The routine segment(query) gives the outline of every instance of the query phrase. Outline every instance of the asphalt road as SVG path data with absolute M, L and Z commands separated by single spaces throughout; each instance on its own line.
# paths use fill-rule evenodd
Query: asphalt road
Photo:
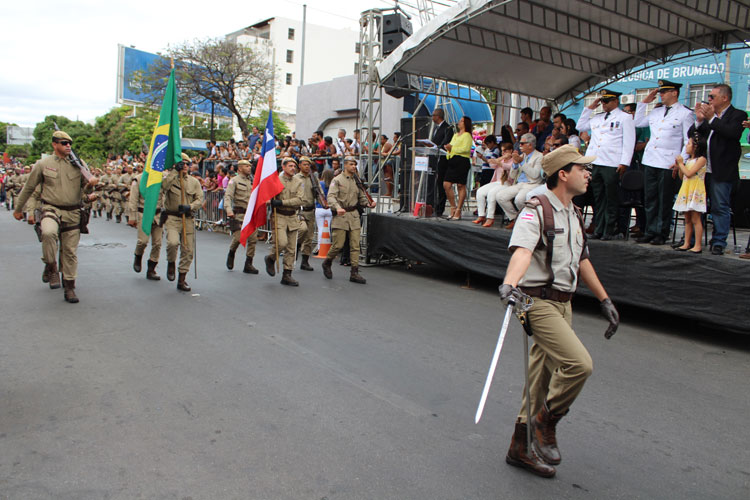
M 554 480 L 540 479 L 504 463 L 523 384 L 522 333 L 517 321 L 512 324 L 483 419 L 478 426 L 472 422 L 502 318 L 494 282 L 477 282 L 474 290 L 460 289 L 461 277 L 424 268 L 408 270 L 401 266 L 363 268 L 366 287 L 348 282 L 348 269 L 334 265 L 334 280 L 324 280 L 317 258 L 314 272 L 295 272 L 302 286 L 296 289 L 280 286 L 278 277 L 244 275 L 224 268 L 228 236 L 216 233 L 198 232 L 199 280 L 188 275 L 193 293 L 179 293 L 167 279 L 154 283 L 131 271 L 135 230 L 96 218 L 81 241 L 77 290 L 81 304 L 65 304 L 62 292 L 41 284 L 40 246 L 29 226 L 16 222 L 4 210 L 0 215 L 0 499 L 242 499 L 347 500 L 603 498 L 642 499 L 750 499 L 750 397 L 750 340 L 671 318 L 656 318 L 638 310 L 622 310 L 623 324 L 613 340 L 604 340 L 605 322 L 590 303 L 576 299 L 574 327 L 594 357 L 594 372 L 576 403 L 557 428 L 563 461 Z

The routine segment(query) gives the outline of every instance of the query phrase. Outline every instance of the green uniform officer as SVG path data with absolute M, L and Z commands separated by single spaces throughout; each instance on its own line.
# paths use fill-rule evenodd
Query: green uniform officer
M 142 230 L 142 220 L 144 208 L 144 199 L 141 195 L 139 187 L 142 175 L 142 173 L 133 177 L 130 190 L 128 209 L 129 214 L 128 225 L 137 228 L 138 232 L 137 240 L 135 248 L 133 268 L 135 272 L 140 273 L 142 266 L 142 258 L 149 241 L 149 236 Z M 151 250 L 149 258 L 147 262 L 147 269 L 146 278 L 150 280 L 160 280 L 159 276 L 156 272 L 156 268 L 158 263 L 162 242 L 163 230 L 159 223 L 159 219 L 163 204 L 163 192 L 160 191 L 155 214 L 151 227 Z
M 182 156 L 183 162 L 176 164 L 163 180 L 161 189 L 164 197 L 164 210 L 167 216 L 164 226 L 166 231 L 168 268 L 167 277 L 170 281 L 174 281 L 177 254 L 180 249 L 179 277 L 176 289 L 183 291 L 192 291 L 185 280 L 190 267 L 194 251 L 193 247 L 195 228 L 194 213 L 200 209 L 203 203 L 204 197 L 200 182 L 187 174 L 190 164 L 190 158 L 183 152 Z
M 332 180 L 327 197 L 328 204 L 334 216 L 331 223 L 332 237 L 332 245 L 322 265 L 323 273 L 326 278 L 331 279 L 332 275 L 331 265 L 333 260 L 342 251 L 348 235 L 350 248 L 351 270 L 350 281 L 364 285 L 366 281 L 358 272 L 361 227 L 359 207 L 375 208 L 375 201 L 369 204 L 368 199 L 355 180 L 357 173 L 357 160 L 353 157 L 345 157 L 343 171 Z
M 224 198 L 224 204 L 232 237 L 226 263 L 228 269 L 233 269 L 236 250 L 240 244 L 241 229 L 248 203 L 252 191 L 251 164 L 248 160 L 240 160 L 237 167 L 238 175 L 232 178 L 228 183 Z M 257 239 L 257 229 L 246 240 L 246 257 L 243 272 L 250 274 L 258 274 L 258 270 L 252 265 L 253 261 Z
M 34 167 L 19 197 L 13 216 L 19 221 L 23 218 L 22 209 L 38 185 L 42 185 L 41 193 L 42 217 L 40 222 L 42 235 L 42 260 L 46 263 L 42 278 L 49 283 L 50 288 L 59 288 L 60 284 L 57 265 L 58 243 L 59 238 L 65 300 L 72 303 L 79 301 L 74 291 L 77 274 L 77 248 L 80 237 L 81 203 L 83 195 L 92 191 L 98 180 L 95 176 L 87 183 L 81 173 L 68 159 L 71 151 L 72 140 L 69 135 L 61 131 L 55 131 L 52 136 L 54 154 L 39 161 Z M 90 199 L 96 199 L 93 194 Z
M 292 286 L 299 286 L 298 282 L 292 278 L 292 271 L 294 267 L 297 240 L 300 223 L 298 216 L 298 210 L 302 203 L 303 187 L 302 181 L 295 177 L 296 161 L 290 158 L 284 158 L 282 166 L 283 172 L 278 176 L 284 187 L 283 191 L 270 201 L 274 214 L 272 224 L 275 230 L 274 238 L 279 251 L 283 251 L 283 273 L 281 284 Z M 266 271 L 271 276 L 275 276 L 276 246 L 271 248 L 271 253 L 265 257 Z
M 593 367 L 590 355 L 572 328 L 572 312 L 570 300 L 576 289 L 579 276 L 601 302 L 602 312 L 611 324 L 604 336 L 611 338 L 619 323 L 619 316 L 600 281 L 588 256 L 582 221 L 572 201 L 573 197 L 585 193 L 591 177 L 586 165 L 597 157 L 584 157 L 571 145 L 565 145 L 545 156 L 542 166 L 547 177 L 547 191 L 543 194 L 549 202 L 554 221 L 554 242 L 550 262 L 548 250 L 551 243 L 544 231 L 544 207 L 538 200 L 532 198 L 518 216 L 509 244 L 512 255 L 500 292 L 502 300 L 506 300 L 518 294 L 517 285 L 523 293 L 533 297 L 534 303 L 526 315 L 534 343 L 529 354 L 529 385 L 531 416 L 527 415 L 525 393 L 506 460 L 509 464 L 525 468 L 542 477 L 552 477 L 561 459 L 556 440 L 556 424 L 565 415 L 580 392 Z M 532 425 L 532 450 L 527 449 L 526 425 Z
M 309 158 L 302 156 L 299 162 L 299 172 L 294 176 L 302 181 L 303 185 L 302 201 L 302 205 L 300 213 L 301 222 L 305 223 L 300 225 L 299 240 L 299 246 L 302 257 L 302 261 L 300 269 L 308 271 L 314 271 L 309 261 L 313 248 L 313 239 L 315 232 L 315 191 L 313 191 L 314 182 L 311 170 L 312 163 Z

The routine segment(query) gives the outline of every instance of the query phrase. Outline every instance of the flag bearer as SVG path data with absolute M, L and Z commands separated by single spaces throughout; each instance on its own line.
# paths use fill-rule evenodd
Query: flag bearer
M 232 238 L 226 263 L 228 269 L 233 269 L 236 250 L 240 244 L 241 229 L 248 203 L 252 191 L 251 164 L 248 160 L 239 160 L 238 165 L 238 174 L 229 181 L 224 198 L 224 205 L 229 221 L 229 227 L 232 234 Z M 246 244 L 246 257 L 243 272 L 250 274 L 258 274 L 258 270 L 253 265 L 253 261 L 257 239 L 257 229 L 248 238 Z
M 284 158 L 282 166 L 282 172 L 278 177 L 285 188 L 269 202 L 273 208 L 275 220 L 271 220 L 275 231 L 274 237 L 275 243 L 265 261 L 267 273 L 271 276 L 275 275 L 276 248 L 284 253 L 283 260 L 283 274 L 281 284 L 292 286 L 299 286 L 298 282 L 292 278 L 292 271 L 294 267 L 296 245 L 300 223 L 297 213 L 299 208 L 302 204 L 303 190 L 303 184 L 301 179 L 295 177 L 296 161 L 291 158 Z

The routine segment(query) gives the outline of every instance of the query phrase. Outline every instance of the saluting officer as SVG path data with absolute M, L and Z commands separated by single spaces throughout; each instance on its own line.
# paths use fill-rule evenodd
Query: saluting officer
M 315 231 L 315 205 L 316 199 L 314 187 L 320 185 L 313 180 L 311 168 L 312 164 L 310 158 L 304 156 L 299 159 L 299 172 L 295 177 L 299 178 L 303 183 L 302 206 L 300 216 L 306 227 L 300 227 L 300 248 L 302 256 L 302 262 L 300 268 L 307 271 L 314 271 L 309 261 L 313 248 L 313 238 Z
M 185 280 L 190 267 L 194 252 L 193 239 L 195 230 L 194 213 L 202 207 L 204 197 L 200 182 L 193 177 L 186 174 L 189 169 L 191 162 L 190 158 L 183 152 L 181 162 L 176 164 L 163 180 L 161 189 L 164 197 L 164 211 L 167 217 L 164 226 L 166 231 L 168 267 L 167 272 L 167 279 L 174 282 L 177 253 L 180 248 L 179 275 L 177 289 L 183 291 L 192 291 Z
M 240 244 L 241 228 L 252 190 L 251 163 L 246 160 L 239 160 L 237 167 L 238 175 L 232 178 L 228 183 L 224 198 L 224 205 L 229 221 L 229 227 L 232 237 L 226 263 L 228 269 L 233 269 L 236 250 Z M 258 270 L 253 265 L 257 239 L 257 229 L 248 238 L 246 242 L 246 256 L 243 273 L 258 274 Z
M 580 392 L 593 367 L 590 355 L 572 328 L 571 300 L 580 277 L 601 303 L 602 313 L 610 323 L 604 337 L 609 338 L 614 334 L 619 323 L 619 316 L 600 281 L 589 258 L 582 219 L 572 201 L 574 196 L 585 193 L 590 177 L 585 165 L 594 160 L 593 156 L 582 156 L 573 145 L 565 145 L 544 156 L 542 167 L 547 176 L 545 193 L 529 201 L 517 219 L 508 247 L 512 254 L 500 292 L 502 300 L 519 297 L 518 288 L 535 301 L 526 316 L 534 344 L 530 350 L 528 373 L 531 415 L 527 415 L 525 390 L 506 462 L 511 465 L 525 468 L 542 477 L 552 477 L 561 458 L 556 439 L 556 424 L 565 415 Z M 532 425 L 532 450 L 527 449 L 526 425 Z M 553 216 L 554 228 L 545 228 L 545 212 Z M 547 231 L 554 235 L 554 245 L 547 235 Z
M 144 209 L 144 199 L 141 195 L 139 186 L 142 176 L 142 172 L 134 177 L 131 184 L 128 207 L 129 216 L 128 225 L 137 228 L 138 234 L 134 254 L 134 259 L 133 268 L 136 273 L 140 273 L 142 269 L 142 258 L 149 241 L 149 236 L 142 230 L 142 220 Z M 151 249 L 150 256 L 147 262 L 147 269 L 146 278 L 150 280 L 160 281 L 160 276 L 156 273 L 156 269 L 159 259 L 162 242 L 163 233 L 163 229 L 159 224 L 159 219 L 163 204 L 163 191 L 160 191 L 156 210 L 151 227 Z
M 299 286 L 298 282 L 292 278 L 292 272 L 294 265 L 298 232 L 300 222 L 296 212 L 302 203 L 303 187 L 301 179 L 295 177 L 296 161 L 291 158 L 284 158 L 282 165 L 282 173 L 278 176 L 284 187 L 283 191 L 270 201 L 275 213 L 275 221 L 272 221 L 275 229 L 274 237 L 280 251 L 283 251 L 283 274 L 281 284 L 292 286 Z M 275 275 L 275 265 L 276 253 L 273 245 L 269 254 L 265 258 L 266 272 L 271 276 Z
M 80 170 L 68 160 L 71 150 L 72 140 L 68 134 L 62 131 L 55 131 L 52 136 L 53 154 L 37 162 L 17 200 L 14 216 L 18 221 L 23 218 L 22 209 L 38 185 L 42 185 L 41 192 L 42 214 L 40 223 L 42 235 L 42 259 L 45 263 L 42 280 L 49 283 L 50 289 L 60 288 L 60 280 L 57 266 L 58 236 L 61 244 L 61 260 L 65 301 L 76 304 L 79 300 L 74 292 L 77 273 L 77 248 L 80 238 L 81 204 L 84 193 L 91 202 L 96 195 L 88 195 L 99 180 L 95 176 L 87 183 Z
M 368 199 L 355 180 L 357 173 L 357 160 L 353 157 L 345 157 L 343 171 L 331 181 L 327 197 L 328 204 L 334 216 L 331 223 L 332 235 L 332 245 L 325 260 L 322 264 L 323 274 L 328 279 L 332 278 L 331 264 L 334 258 L 341 253 L 348 236 L 349 240 L 351 266 L 350 281 L 364 285 L 366 281 L 358 272 L 361 224 L 358 208 L 367 207 L 374 208 L 376 203 L 369 204 Z
M 659 87 L 652 90 L 642 102 L 637 104 L 634 120 L 636 128 L 650 126 L 650 137 L 644 152 L 642 162 L 645 168 L 644 172 L 646 227 L 644 235 L 636 240 L 638 243 L 664 244 L 669 237 L 675 189 L 675 182 L 672 170 L 676 164 L 675 157 L 680 154 L 687 161 L 686 147 L 688 140 L 688 131 L 695 119 L 694 113 L 688 108 L 678 102 L 681 84 L 659 79 Z M 658 91 L 663 106 L 646 114 L 647 105 L 655 100 Z
M 595 205 L 594 209 L 595 229 L 592 239 L 612 240 L 617 232 L 617 216 L 619 204 L 618 187 L 619 178 L 624 174 L 630 164 L 635 146 L 635 126 L 633 117 L 619 108 L 619 97 L 622 93 L 604 89 L 593 103 L 583 110 L 576 127 L 580 131 L 591 130 L 591 140 L 586 152 L 597 157 L 597 161 L 593 166 L 593 172 L 591 181 Z M 593 110 L 602 103 L 603 112 L 592 117 Z

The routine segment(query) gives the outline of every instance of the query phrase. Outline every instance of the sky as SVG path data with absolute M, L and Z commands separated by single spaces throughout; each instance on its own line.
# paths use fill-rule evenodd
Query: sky
M 51 113 L 89 122 L 116 106 L 117 45 L 121 44 L 150 52 L 164 51 L 168 45 L 190 40 L 220 37 L 267 18 L 276 16 L 302 20 L 303 3 L 307 3 L 307 23 L 357 30 L 361 12 L 373 8 L 388 8 L 393 2 L 381 0 L 276 0 L 272 2 L 225 0 L 167 2 L 150 0 L 69 0 L 65 2 L 42 0 L 4 2 L 0 28 L 0 121 L 26 126 L 33 126 Z

